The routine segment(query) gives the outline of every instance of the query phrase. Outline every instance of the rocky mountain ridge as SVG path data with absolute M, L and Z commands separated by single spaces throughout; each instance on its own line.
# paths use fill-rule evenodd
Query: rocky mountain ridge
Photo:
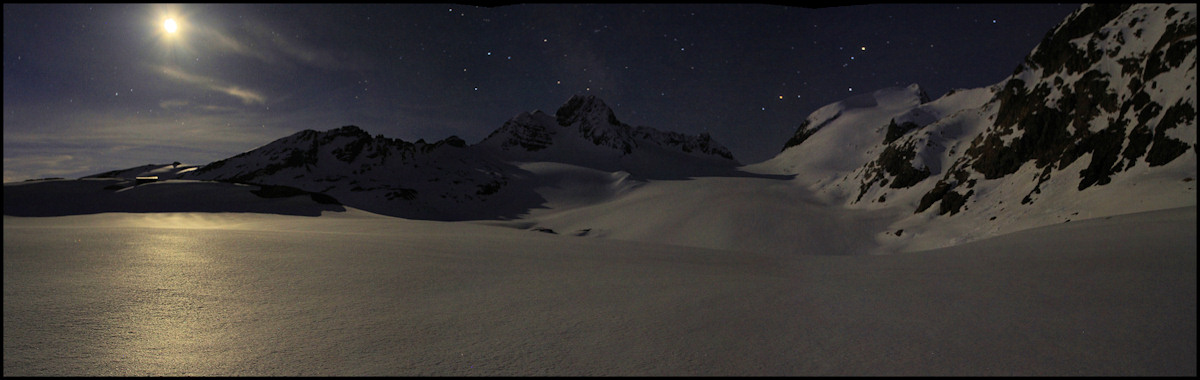
M 536 179 L 513 163 L 521 161 L 559 162 L 613 172 L 623 171 L 646 178 L 668 173 L 680 175 L 690 174 L 688 168 L 706 169 L 713 162 L 722 162 L 727 169 L 737 165 L 729 151 L 706 135 L 692 136 L 620 123 L 602 100 L 591 96 L 574 96 L 551 117 L 539 111 L 522 113 L 507 122 L 478 144 L 470 145 L 454 136 L 430 144 L 422 140 L 414 142 L 372 135 L 356 126 L 346 126 L 324 132 L 305 130 L 236 156 L 214 162 L 182 174 L 179 178 L 294 187 L 304 191 L 328 194 L 348 205 L 382 214 L 414 218 L 445 220 L 511 218 L 543 201 L 531 190 Z M 678 165 L 688 161 L 696 161 L 689 165 Z
M 1142 163 L 1151 167 L 1164 165 L 1195 149 L 1195 7 L 1159 5 L 1133 7 L 1103 4 L 1081 8 L 1045 37 L 1010 78 L 990 88 L 987 103 L 959 108 L 932 106 L 920 92 L 909 110 L 902 107 L 878 129 L 887 131 L 871 149 L 878 153 L 851 174 L 860 189 L 849 204 L 883 196 L 881 189 L 907 189 L 929 180 L 917 213 L 950 196 L 938 213 L 956 212 L 976 181 L 1001 179 L 1031 165 L 1040 172 L 1040 183 L 1047 180 L 1082 159 L 1088 164 L 1078 172 L 1077 190 L 1109 183 L 1112 176 Z M 795 149 L 842 114 L 827 107 L 812 113 L 783 148 Z M 986 116 L 986 120 L 972 120 L 964 127 L 963 112 Z M 1037 185 L 1028 190 L 1025 203 L 1031 203 L 1040 189 Z M 938 100 L 946 104 L 963 95 L 952 93 Z M 963 128 L 980 129 L 978 133 L 964 134 Z M 934 158 L 943 158 L 949 165 L 939 165 Z M 939 115 L 934 120 L 919 115 Z M 1161 25 L 1146 20 L 1162 20 Z
M 954 91 L 929 102 L 915 85 L 905 89 L 886 89 L 831 104 L 811 114 L 776 158 L 755 166 L 760 170 L 797 174 L 806 185 L 829 200 L 852 208 L 904 207 L 916 214 L 895 226 L 916 225 L 944 216 L 969 213 L 972 220 L 998 221 L 974 233 L 991 235 L 997 230 L 1016 228 L 1027 215 L 1054 212 L 1061 221 L 1098 215 L 1116 196 L 1158 180 L 1170 193 L 1152 195 L 1164 200 L 1140 199 L 1117 208 L 1129 213 L 1169 204 L 1193 204 L 1196 163 L 1196 9 L 1195 4 L 1084 5 L 1047 34 L 1007 79 L 986 88 Z M 1094 204 L 1075 203 L 1077 199 L 1094 199 Z
M 740 165 L 727 148 L 718 143 L 708 134 L 689 135 L 642 126 L 635 127 L 619 121 L 612 110 L 598 97 L 575 95 L 552 115 L 539 111 L 522 113 L 507 122 L 476 145 L 492 151 L 498 156 L 508 161 L 548 161 L 561 162 L 608 171 L 626 171 L 647 177 L 675 176 L 693 174 L 693 170 L 684 169 L 684 173 L 669 173 L 680 170 L 678 163 L 691 162 L 691 168 L 705 173 L 707 167 L 720 167 L 729 169 Z

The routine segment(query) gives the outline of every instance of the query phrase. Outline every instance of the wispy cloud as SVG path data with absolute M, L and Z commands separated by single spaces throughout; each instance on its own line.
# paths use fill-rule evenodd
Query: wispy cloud
M 266 104 L 266 97 L 252 90 L 238 86 L 229 84 L 214 78 L 188 73 L 174 67 L 164 66 L 159 66 L 158 69 L 164 76 L 205 89 L 222 93 L 239 99 L 245 104 Z
M 85 162 L 70 154 L 61 154 L 55 153 L 45 154 L 33 153 L 10 157 L 3 157 L 3 182 L 17 182 L 29 179 L 56 177 L 66 178 L 71 177 L 78 177 L 78 172 L 92 169 Z
M 295 41 L 281 35 L 273 34 L 260 25 L 254 24 L 249 28 L 257 37 L 268 42 L 271 47 L 289 59 L 310 66 L 331 70 L 354 69 L 357 65 L 335 58 L 333 54 L 327 51 L 310 47 L 299 41 Z
M 190 111 L 204 111 L 210 113 L 227 113 L 240 111 L 237 107 L 226 106 L 206 104 L 195 104 L 187 100 L 173 99 L 159 101 L 159 107 L 164 110 L 171 111 L 189 110 Z
M 297 123 L 291 119 L 280 119 L 256 109 L 223 108 L 178 101 L 165 101 L 166 105 L 175 107 L 153 115 L 114 111 L 107 109 L 87 109 L 74 112 L 57 112 L 38 106 L 6 106 L 3 146 L 5 181 L 47 177 L 75 178 L 100 172 L 148 164 L 176 161 L 201 164 L 232 156 L 294 132 L 291 126 Z
M 173 99 L 171 100 L 164 100 L 159 102 L 159 107 L 163 109 L 168 109 L 185 107 L 189 105 L 189 101 L 185 100 L 179 100 Z
M 198 25 L 195 30 L 198 39 L 203 41 L 203 46 L 218 52 L 235 54 L 255 59 L 270 65 L 293 64 L 313 67 L 330 70 L 355 70 L 365 67 L 365 60 L 344 58 L 340 59 L 331 51 L 311 46 L 299 40 L 289 38 L 287 33 L 280 33 L 277 28 L 256 20 L 246 19 L 242 27 L 247 33 L 235 35 L 213 28 Z
M 199 37 L 211 43 L 207 46 L 222 52 L 230 52 L 258 59 L 269 64 L 277 63 L 275 58 L 262 50 L 257 49 L 253 49 L 234 38 L 217 30 L 210 28 L 198 28 Z

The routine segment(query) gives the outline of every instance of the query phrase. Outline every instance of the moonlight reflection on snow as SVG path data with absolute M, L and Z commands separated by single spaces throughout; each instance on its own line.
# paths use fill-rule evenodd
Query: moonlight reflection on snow
M 5 375 L 660 375 L 1081 375 L 1177 375 L 1195 372 L 1196 210 L 1192 207 L 1057 225 L 936 251 L 879 256 L 816 256 L 740 252 L 550 234 L 470 223 L 409 221 L 350 210 L 317 218 L 256 214 L 105 214 L 44 218 L 4 217 Z

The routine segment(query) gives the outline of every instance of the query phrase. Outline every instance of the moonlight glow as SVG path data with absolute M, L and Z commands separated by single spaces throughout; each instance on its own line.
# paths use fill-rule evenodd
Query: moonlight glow
M 176 32 L 178 27 L 177 23 L 176 22 L 173 18 L 169 18 L 164 21 L 164 27 L 167 32 L 172 34 Z

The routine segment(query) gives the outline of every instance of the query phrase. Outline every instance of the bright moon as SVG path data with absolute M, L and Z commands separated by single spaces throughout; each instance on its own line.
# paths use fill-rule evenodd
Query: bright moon
M 178 28 L 176 21 L 173 19 L 167 19 L 164 23 L 165 30 L 169 33 L 175 33 L 177 30 L 177 26 Z

